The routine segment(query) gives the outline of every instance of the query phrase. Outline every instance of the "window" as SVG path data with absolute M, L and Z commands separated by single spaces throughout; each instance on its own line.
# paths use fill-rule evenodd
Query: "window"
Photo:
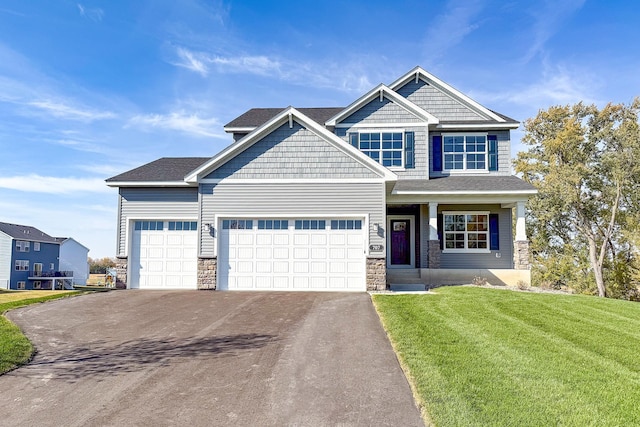
M 487 136 L 483 134 L 451 135 L 444 134 L 442 138 L 443 145 L 444 170 L 487 170 Z
M 34 242 L 34 251 L 40 251 L 40 242 Z
M 43 264 L 41 263 L 34 263 L 33 266 L 34 276 L 40 276 L 42 273 L 43 268 Z
M 135 221 L 134 225 L 134 229 L 139 231 L 142 230 L 163 230 L 164 226 L 164 222 L 162 221 Z
M 362 221 L 360 220 L 332 220 L 331 223 L 331 229 L 333 230 L 356 229 L 362 229 Z
M 25 241 L 17 240 L 16 243 L 16 248 L 18 252 L 29 252 L 30 248 L 30 243 L 29 241 Z
M 295 220 L 295 229 L 298 230 L 322 230 L 326 229 L 326 220 Z
M 20 290 L 25 290 L 26 288 L 26 282 L 24 281 L 18 281 L 17 284 L 17 289 Z
M 42 285 L 41 281 L 34 281 L 33 285 L 33 289 L 39 290 L 42 289 Z
M 443 212 L 444 242 L 444 251 L 464 251 L 489 252 L 489 213 L 481 212 Z
M 29 269 L 29 261 L 27 260 L 16 260 L 15 263 L 15 270 L 18 271 L 28 271 Z
M 196 231 L 197 229 L 197 222 L 195 221 L 169 221 L 168 225 L 168 229 L 171 231 L 177 230 L 176 231 L 184 230 L 187 231 Z
M 394 131 L 396 132 L 372 132 L 350 133 L 349 138 L 350 144 L 359 149 L 374 160 L 386 167 L 407 168 L 414 168 L 414 132 Z
M 252 229 L 253 227 L 253 221 L 251 220 L 230 219 L 228 220 L 223 220 L 222 223 L 222 228 L 226 230 L 231 229 Z
M 265 230 L 273 230 L 271 229 L 280 230 L 288 230 L 288 220 L 258 220 L 258 229 Z
M 55 270 L 55 265 L 54 263 L 50 263 L 50 270 L 53 270 L 51 271 Z

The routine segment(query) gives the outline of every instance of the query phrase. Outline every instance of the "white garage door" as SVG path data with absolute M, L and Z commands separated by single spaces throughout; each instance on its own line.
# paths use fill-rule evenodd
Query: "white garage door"
M 362 219 L 223 219 L 220 224 L 218 267 L 218 279 L 219 289 L 240 290 L 295 290 L 334 291 L 366 291 L 365 270 L 365 238 Z
M 136 289 L 197 289 L 197 223 L 193 221 L 155 221 L 135 221 L 132 233 L 132 239 L 130 263 L 130 287 Z

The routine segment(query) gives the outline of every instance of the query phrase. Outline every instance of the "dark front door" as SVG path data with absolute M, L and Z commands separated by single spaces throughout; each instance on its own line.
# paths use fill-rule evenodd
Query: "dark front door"
M 390 220 L 391 238 L 391 265 L 411 265 L 410 231 L 410 224 L 409 220 Z

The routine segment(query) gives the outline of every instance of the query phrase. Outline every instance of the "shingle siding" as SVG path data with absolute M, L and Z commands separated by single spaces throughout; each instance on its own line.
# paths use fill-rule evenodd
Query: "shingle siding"
M 381 101 L 377 97 L 340 122 L 345 123 L 393 123 L 397 122 L 412 123 L 423 121 L 422 120 L 387 98 L 385 98 Z
M 497 205 L 438 205 L 438 213 L 440 214 L 445 211 L 486 211 L 499 214 L 499 250 L 494 250 L 489 253 L 449 253 L 443 252 L 441 255 L 441 268 L 460 269 L 509 269 L 513 268 L 513 247 L 511 209 L 504 209 Z M 427 227 L 428 225 L 428 206 L 427 208 Z
M 312 216 L 329 219 L 346 215 L 359 215 L 369 218 L 370 223 L 383 224 L 385 211 L 385 192 L 383 183 L 293 183 L 261 184 L 257 182 L 253 184 L 236 183 L 232 184 L 202 184 L 200 188 L 202 204 L 201 219 L 203 223 L 215 224 L 216 216 L 229 216 L 240 215 L 244 217 L 266 218 L 273 217 L 296 218 L 296 216 Z M 214 256 L 215 231 L 202 233 L 200 252 L 202 256 Z M 370 244 L 385 244 L 385 239 L 369 227 Z M 384 257 L 384 252 L 375 254 Z
M 487 117 L 480 115 L 467 106 L 455 100 L 431 85 L 421 80 L 417 84 L 413 80 L 395 91 L 402 96 L 408 99 L 441 120 L 485 120 Z
M 120 188 L 119 194 L 120 200 L 118 243 L 118 256 L 126 256 L 127 252 L 126 243 L 127 222 L 130 218 L 145 219 L 196 219 L 198 215 L 198 188 Z
M 511 170 L 510 145 L 510 132 L 507 130 L 493 130 L 489 131 L 475 130 L 464 131 L 464 130 L 457 131 L 445 132 L 432 132 L 429 136 L 430 141 L 434 135 L 445 135 L 448 133 L 460 134 L 478 132 L 485 132 L 489 135 L 496 135 L 498 143 L 498 171 L 488 172 L 492 175 L 512 175 Z M 433 171 L 433 150 L 432 141 L 428 142 L 430 163 L 429 167 L 430 173 L 429 177 L 439 177 L 451 175 L 449 171 Z
M 322 178 L 329 179 L 352 178 L 380 178 L 375 173 L 337 148 L 295 122 L 293 128 L 289 128 L 288 124 L 283 125 L 208 175 L 206 179 L 221 179 L 225 178 L 242 179 L 311 179 Z

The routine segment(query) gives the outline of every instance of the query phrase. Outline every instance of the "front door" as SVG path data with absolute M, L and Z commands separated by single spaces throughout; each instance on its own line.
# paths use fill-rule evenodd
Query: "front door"
M 411 224 L 409 219 L 392 219 L 390 222 L 390 248 L 391 252 L 390 257 L 390 264 L 393 266 L 407 266 L 411 265 Z

